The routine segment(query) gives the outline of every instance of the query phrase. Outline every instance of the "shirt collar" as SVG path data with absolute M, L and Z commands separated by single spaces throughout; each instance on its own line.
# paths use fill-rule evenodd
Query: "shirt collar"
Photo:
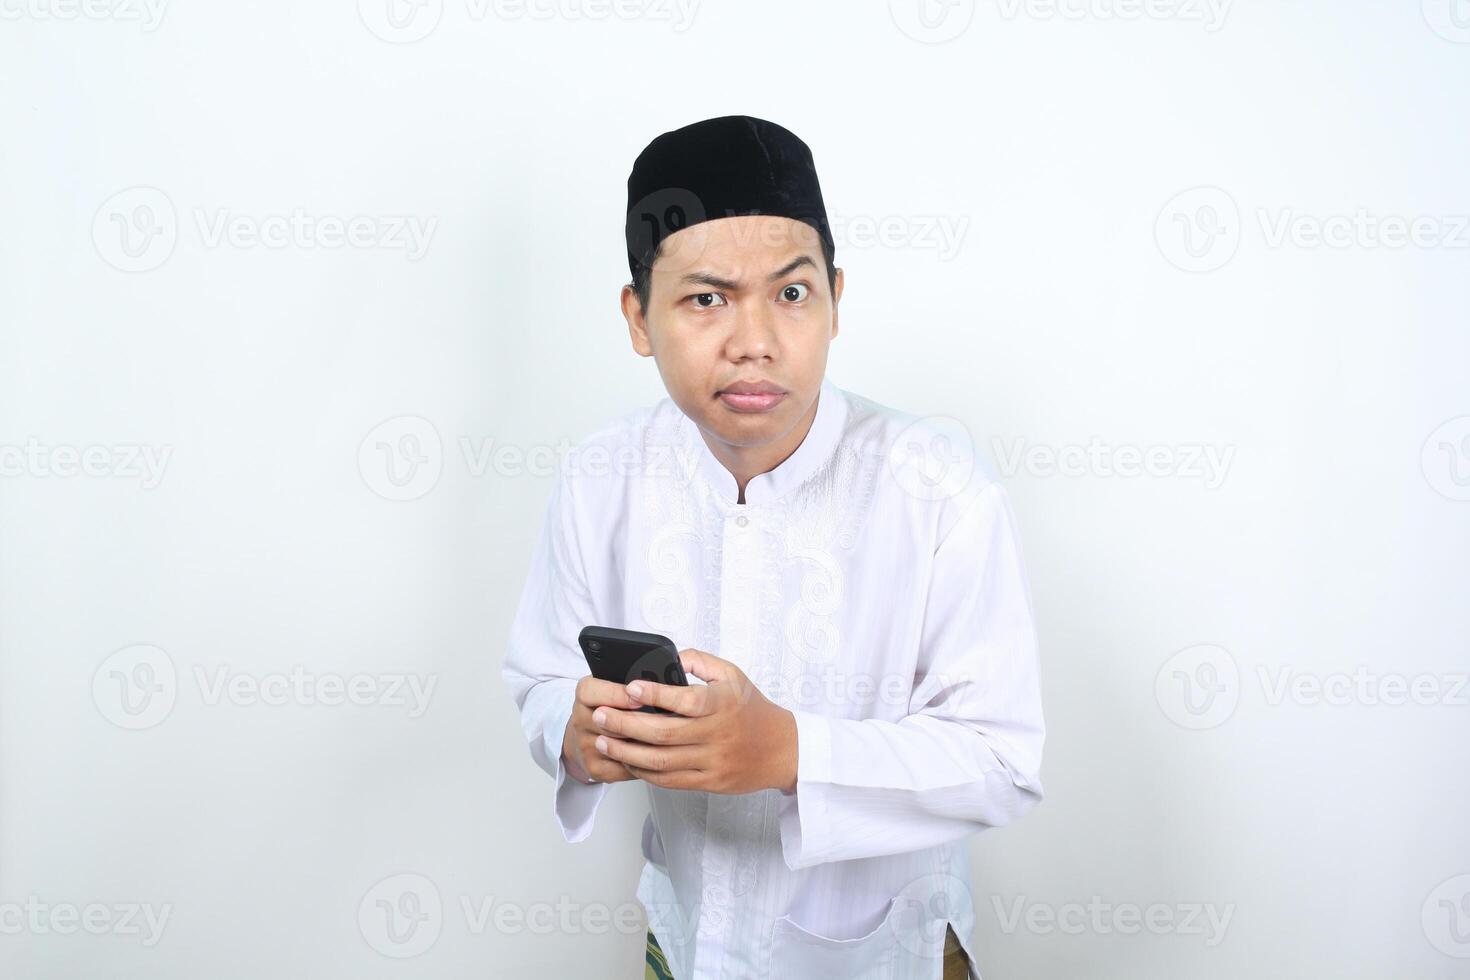
M 842 390 L 824 377 L 820 387 L 815 417 L 803 441 L 789 457 L 772 470 L 755 476 L 747 484 L 745 494 L 746 505 L 762 505 L 776 501 L 798 487 L 832 457 L 840 440 L 848 414 L 848 406 Z M 696 471 L 723 506 L 736 507 L 739 493 L 735 478 L 710 450 L 696 424 L 686 415 L 681 415 L 680 428 L 697 460 Z

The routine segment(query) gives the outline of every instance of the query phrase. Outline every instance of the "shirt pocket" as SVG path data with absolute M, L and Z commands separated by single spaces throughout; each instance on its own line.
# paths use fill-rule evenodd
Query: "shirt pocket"
M 895 976 L 895 961 L 899 946 L 896 929 L 899 925 L 899 898 L 893 898 L 887 907 L 883 920 L 870 932 L 852 939 L 834 939 L 811 931 L 799 925 L 787 914 L 776 919 L 773 934 L 770 976 L 774 978 L 800 978 L 841 977 L 847 980 L 889 980 Z

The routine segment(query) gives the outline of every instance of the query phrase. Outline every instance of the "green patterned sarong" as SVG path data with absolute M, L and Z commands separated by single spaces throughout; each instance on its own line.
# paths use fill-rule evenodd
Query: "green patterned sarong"
M 947 926 L 946 944 L 944 950 L 943 973 L 944 980 L 966 980 L 970 974 L 968 960 L 952 928 Z M 651 931 L 647 931 L 644 980 L 673 980 L 673 976 L 663 952 L 659 946 L 654 935 Z
M 657 942 L 653 933 L 648 930 L 646 942 L 645 969 L 644 980 L 673 980 L 673 976 L 663 953 Z

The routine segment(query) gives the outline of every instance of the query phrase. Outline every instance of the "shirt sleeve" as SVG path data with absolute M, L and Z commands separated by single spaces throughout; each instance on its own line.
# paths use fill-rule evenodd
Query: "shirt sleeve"
M 533 760 L 554 779 L 553 814 L 567 841 L 582 841 L 591 833 L 597 809 L 610 786 L 606 783 L 583 784 L 569 774 L 561 755 L 562 738 L 571 715 L 577 681 L 589 672 L 576 639 L 582 628 L 595 623 L 594 607 L 577 542 L 575 503 L 570 479 L 563 473 L 559 475 L 546 510 L 512 628 L 502 674 L 519 711 L 521 723 Z
M 991 482 L 973 497 L 937 547 L 925 606 L 918 663 L 907 715 L 898 721 L 836 718 L 805 710 L 794 711 L 798 735 L 798 771 L 794 793 L 784 794 L 779 807 L 783 859 L 792 870 L 823 863 L 904 852 L 938 845 L 1018 818 L 1041 800 L 1040 765 L 1044 731 L 1033 615 L 1014 519 L 1002 486 Z

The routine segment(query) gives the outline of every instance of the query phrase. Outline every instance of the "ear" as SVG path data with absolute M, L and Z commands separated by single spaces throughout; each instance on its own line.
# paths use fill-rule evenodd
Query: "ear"
M 844 287 L 844 270 L 839 266 L 835 271 L 835 276 L 833 286 L 833 304 L 831 337 L 835 338 L 839 331 L 839 319 L 838 314 L 840 301 Z
M 621 309 L 628 326 L 631 343 L 635 352 L 644 357 L 652 356 L 653 350 L 648 334 L 645 314 L 639 301 L 637 294 L 631 285 L 624 285 L 620 297 Z

